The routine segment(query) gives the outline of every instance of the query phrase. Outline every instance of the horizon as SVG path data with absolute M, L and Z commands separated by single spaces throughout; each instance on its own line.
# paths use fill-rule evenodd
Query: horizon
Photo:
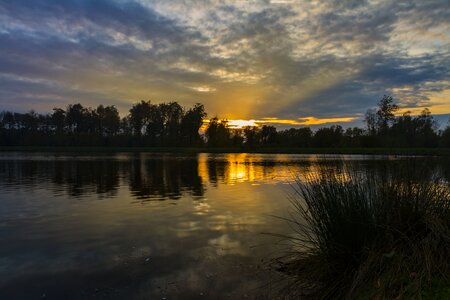
M 445 1 L 394 3 L 387 1 L 356 1 L 311 3 L 307 1 L 192 1 L 123 0 L 105 1 L 71 0 L 67 1 L 44 0 L 40 1 L 0 1 L 0 41 L 2 45 L 0 60 L 0 110 L 50 112 L 53 107 L 65 108 L 70 103 L 80 103 L 86 107 L 95 107 L 100 104 L 115 105 L 123 117 L 134 102 L 150 99 L 153 103 L 176 101 L 186 108 L 197 102 L 203 103 L 210 117 L 216 116 L 236 123 L 273 125 L 279 128 L 307 126 L 316 127 L 338 124 L 344 127 L 361 126 L 366 110 L 375 107 L 384 94 L 392 95 L 401 108 L 399 114 L 409 110 L 414 115 L 428 107 L 442 127 L 450 117 L 450 9 Z
M 231 129 L 241 129 L 247 126 L 254 127 L 271 126 L 276 127 L 277 130 L 283 130 L 291 128 L 300 128 L 309 127 L 314 130 L 335 125 L 339 125 L 345 129 L 355 127 L 361 127 L 365 128 L 367 124 L 363 118 L 340 118 L 320 119 L 310 116 L 311 117 L 298 118 L 295 120 L 284 120 L 276 118 L 251 119 L 229 119 L 217 116 L 207 115 L 203 120 L 203 124 L 200 129 L 201 133 L 205 131 L 208 123 L 214 118 L 218 118 L 218 120 L 227 122 L 227 127 Z M 430 110 L 431 115 L 433 118 L 438 129 L 443 129 L 447 126 L 450 126 L 450 114 L 435 114 Z M 412 111 L 399 108 L 394 114 L 397 118 L 407 114 L 413 117 L 419 116 L 423 111 L 415 110 Z M 33 112 L 44 116 L 47 115 L 52 115 L 50 111 L 45 112 L 41 111 L 37 111 L 32 108 L 21 111 L 9 111 L 15 113 L 28 113 Z M 66 107 L 55 107 L 52 109 L 68 109 L 70 105 L 80 104 L 87 109 L 94 110 L 97 108 L 95 107 L 86 106 L 81 103 L 71 103 Z M 124 118 L 130 115 L 130 109 L 125 113 L 119 113 L 120 118 Z M 153 103 L 151 104 L 166 104 L 167 102 Z M 0 109 L 0 114 L 8 111 Z M 139 103 L 140 102 L 133 102 L 131 107 Z M 109 106 L 108 104 L 101 103 L 102 106 Z M 182 108 L 185 110 L 188 108 L 184 107 Z M 110 105 L 113 107 L 116 105 Z

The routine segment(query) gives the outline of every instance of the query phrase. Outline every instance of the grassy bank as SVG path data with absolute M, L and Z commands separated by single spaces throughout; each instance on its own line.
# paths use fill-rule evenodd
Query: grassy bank
M 288 253 L 276 260 L 276 268 L 287 277 L 286 293 L 293 298 L 322 299 L 450 299 L 450 184 L 436 177 L 429 178 L 423 170 L 425 166 L 413 163 L 402 168 L 396 165 L 384 166 L 375 170 L 366 170 L 358 173 L 348 166 L 341 171 L 331 168 L 324 168 L 317 173 L 306 178 L 298 178 L 296 196 L 292 200 L 294 211 L 288 219 L 295 233 L 287 237 L 292 243 Z
M 0 147 L 0 151 L 5 152 L 9 151 L 24 152 L 137 152 L 160 153 L 252 153 L 297 154 L 352 154 L 375 155 L 414 155 L 437 156 L 450 156 L 450 148 L 286 148 L 282 147 L 274 148 L 219 148 L 199 147 L 195 148 L 175 147 L 52 147 L 30 146 L 21 146 L 19 147 Z

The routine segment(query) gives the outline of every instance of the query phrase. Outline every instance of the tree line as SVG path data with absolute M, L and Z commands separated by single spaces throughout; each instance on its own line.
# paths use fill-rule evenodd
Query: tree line
M 0 113 L 0 145 L 7 146 L 152 146 L 199 146 L 204 144 L 199 132 L 206 114 L 203 105 L 197 104 L 187 110 L 175 102 L 154 104 L 149 101 L 142 101 L 133 105 L 127 116 L 121 118 L 116 107 L 100 105 L 95 108 L 85 107 L 79 103 L 68 105 L 66 109 L 54 108 L 52 113 L 46 114 L 39 114 L 34 111 L 23 113 L 4 111 Z
M 365 116 L 366 128 L 354 127 L 345 129 L 339 125 L 319 128 L 315 131 L 308 127 L 278 130 L 273 126 L 265 125 L 258 127 L 247 126 L 239 129 L 229 127 L 227 121 L 214 116 L 209 121 L 203 105 L 198 103 L 187 109 L 176 102 L 155 104 L 149 101 L 143 101 L 133 104 L 127 115 L 121 118 L 116 107 L 100 105 L 95 108 L 85 107 L 79 103 L 68 105 L 66 109 L 54 108 L 52 112 L 47 114 L 39 114 L 34 111 L 23 113 L 4 111 L 0 112 L 0 146 L 134 146 L 157 147 L 238 147 L 254 148 L 261 147 L 450 147 L 450 125 L 441 130 L 428 109 L 424 109 L 420 115 L 414 116 L 407 112 L 400 116 L 395 115 L 399 109 L 390 96 L 384 96 L 380 101 L 377 108 L 368 110 Z

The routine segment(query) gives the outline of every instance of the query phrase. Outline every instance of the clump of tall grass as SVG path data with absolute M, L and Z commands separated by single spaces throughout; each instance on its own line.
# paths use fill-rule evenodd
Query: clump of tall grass
M 322 167 L 320 171 L 302 178 L 297 178 L 294 196 L 291 201 L 294 208 L 293 212 L 288 220 L 296 233 L 288 238 L 294 244 L 290 252 L 277 260 L 278 269 L 288 276 L 288 294 L 295 297 L 303 296 L 318 299 L 420 299 L 424 289 L 434 282 L 450 284 L 450 193 L 449 184 L 435 175 L 426 174 L 413 163 L 374 168 L 354 168 L 350 165 L 346 165 L 342 168 Z

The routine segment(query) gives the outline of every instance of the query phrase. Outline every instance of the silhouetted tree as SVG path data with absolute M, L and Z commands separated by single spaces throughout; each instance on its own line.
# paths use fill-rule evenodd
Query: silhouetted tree
M 420 146 L 425 147 L 434 147 L 438 145 L 438 135 L 436 131 L 438 127 L 436 122 L 431 114 L 430 110 L 426 107 L 416 119 L 417 128 L 418 142 Z
M 131 119 L 129 114 L 128 116 L 123 117 L 120 122 L 120 131 L 123 135 L 130 136 L 133 134 L 133 130 L 132 125 L 130 119 Z
M 171 146 L 175 146 L 180 142 L 179 138 L 181 131 L 181 121 L 183 117 L 184 111 L 182 107 L 176 102 L 171 102 L 169 103 L 163 103 L 159 105 L 159 110 L 160 110 L 163 122 L 163 129 L 162 142 L 167 145 Z
M 22 122 L 21 126 L 24 131 L 33 132 L 37 131 L 39 123 L 39 118 L 35 111 L 32 110 L 22 115 Z
M 68 145 L 87 146 L 103 145 L 120 146 L 201 146 L 204 142 L 199 132 L 206 114 L 203 105 L 197 103 L 192 108 L 184 109 L 176 102 L 153 104 L 149 101 L 142 101 L 133 105 L 126 116 L 120 119 L 118 110 L 113 106 L 99 105 L 94 109 L 77 104 L 68 105 L 66 109 L 54 108 L 52 114 L 39 114 L 34 111 L 23 113 L 4 111 L 0 113 L 0 145 L 6 146 L 25 145 L 52 145 L 63 146 Z M 283 147 L 336 147 L 340 146 L 357 147 L 387 146 L 392 147 L 450 147 L 450 130 L 449 126 L 440 133 L 436 122 L 428 109 L 424 109 L 420 115 L 414 117 L 408 112 L 396 117 L 394 113 L 399 109 L 391 97 L 384 96 L 380 101 L 377 109 L 367 111 L 365 118 L 367 130 L 355 127 L 344 130 L 341 126 L 333 126 L 318 129 L 314 134 L 310 128 L 294 128 L 278 131 L 273 126 L 229 128 L 226 120 L 212 118 L 206 127 L 205 136 L 209 147 L 254 147 L 272 145 Z
M 441 142 L 442 146 L 449 148 L 450 148 L 450 119 L 446 127 L 443 131 L 441 135 Z
M 202 104 L 196 103 L 193 108 L 187 110 L 183 117 L 181 121 L 181 131 L 183 138 L 184 144 L 189 146 L 200 145 L 201 143 L 201 139 L 199 133 L 199 131 L 203 123 L 203 120 L 207 115 Z
M 428 109 L 424 109 L 420 115 L 416 117 L 412 117 L 409 112 L 404 113 L 401 117 L 397 117 L 394 121 L 392 126 L 389 130 L 388 136 L 389 144 L 395 146 L 418 147 L 433 147 L 437 146 L 439 137 L 437 133 L 437 125 Z
M 277 132 L 275 127 L 273 126 L 271 126 L 263 125 L 260 132 L 261 138 L 261 144 L 264 145 L 274 145 L 277 139 Z
M 24 114 L 15 112 L 14 115 L 13 119 L 15 122 L 14 128 L 21 131 L 23 134 L 23 115 Z
M 148 109 L 147 122 L 145 126 L 145 135 L 152 145 L 165 145 L 165 130 L 166 120 L 165 113 L 163 110 L 163 104 L 158 105 L 150 105 Z
M 378 134 L 384 135 L 387 134 L 390 124 L 395 120 L 395 116 L 394 113 L 399 109 L 397 105 L 393 103 L 393 98 L 390 96 L 385 95 L 380 101 L 378 104 L 378 109 L 376 113 L 377 117 Z
M 216 116 L 210 120 L 207 128 L 205 133 L 207 140 L 208 146 L 215 147 L 220 147 L 229 146 L 231 141 L 230 140 L 230 131 L 228 125 L 228 121 L 224 120 L 219 120 Z
M 231 145 L 234 147 L 241 147 L 244 143 L 243 129 L 237 128 L 239 129 L 233 129 L 231 132 Z
M 70 132 L 77 133 L 87 132 L 90 127 L 90 111 L 82 106 L 83 105 L 79 104 L 70 105 L 67 107 L 66 114 L 66 123 L 68 126 Z
M 278 142 L 280 145 L 294 147 L 306 147 L 311 146 L 313 133 L 309 127 L 305 127 L 303 128 L 297 128 L 299 129 L 292 128 L 278 132 L 277 135 Z
M 316 147 L 335 147 L 340 146 L 343 135 L 343 128 L 339 125 L 333 125 L 333 126 L 326 128 L 322 128 L 318 129 L 314 135 L 313 142 Z
M 376 135 L 378 131 L 377 120 L 377 113 L 375 109 L 370 109 L 366 112 L 364 121 L 365 121 L 367 128 L 368 134 L 372 136 Z
M 243 126 L 244 141 L 245 145 L 249 147 L 254 147 L 258 145 L 259 144 L 260 136 L 260 130 L 255 126 L 245 126 L 244 128 Z
M 53 130 L 52 126 L 51 115 L 49 114 L 39 114 L 37 115 L 38 131 L 40 132 L 47 135 L 52 133 Z
M 96 124 L 97 132 L 102 136 L 113 136 L 117 134 L 120 128 L 120 117 L 117 109 L 113 106 L 108 106 L 104 107 L 103 105 L 99 105 L 93 112 L 92 114 L 94 118 Z
M 148 125 L 150 121 L 151 111 L 153 107 L 150 101 L 146 101 L 142 100 L 142 101 L 138 103 L 133 105 L 129 112 L 130 112 L 130 116 L 129 120 L 132 130 L 133 134 L 137 136 L 141 136 L 146 130 Z
M 66 119 L 66 113 L 63 109 L 57 108 L 53 108 L 53 112 L 51 115 L 51 120 L 52 126 L 56 132 L 61 133 L 64 131 Z
M 1 124 L 2 128 L 8 129 L 12 129 L 16 128 L 16 122 L 14 117 L 14 113 L 7 111 L 2 113 Z
M 351 127 L 346 129 L 343 135 L 344 139 L 343 140 L 343 145 L 347 147 L 361 147 L 362 143 L 362 139 L 364 136 L 364 130 L 360 128 L 356 127 Z

